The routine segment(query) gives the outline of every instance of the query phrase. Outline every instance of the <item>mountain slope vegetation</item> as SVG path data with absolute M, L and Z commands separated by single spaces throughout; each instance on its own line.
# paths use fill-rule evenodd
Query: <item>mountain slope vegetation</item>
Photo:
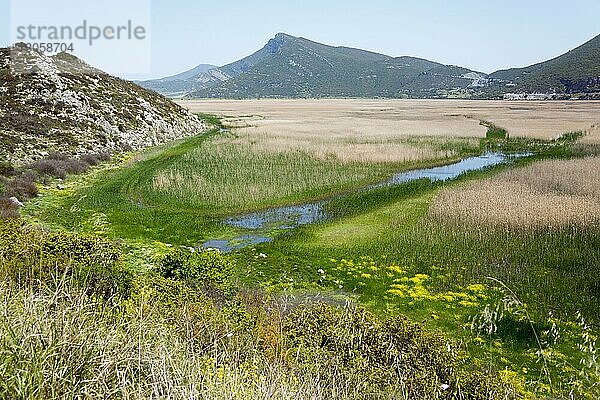
M 191 93 L 192 97 L 384 97 L 435 97 L 440 90 L 449 90 L 456 87 L 465 88 L 473 84 L 473 79 L 465 78 L 463 75 L 474 72 L 466 69 L 444 65 L 410 57 L 395 58 L 380 54 L 352 48 L 328 46 L 305 39 L 282 34 L 278 34 L 262 49 L 241 63 L 247 69 L 239 68 L 240 64 L 224 67 L 228 71 L 241 72 L 236 76 L 206 89 Z
M 302 38 L 279 33 L 262 48 L 249 56 L 235 62 L 197 75 L 187 81 L 188 97 L 239 98 L 274 97 L 389 97 L 393 98 L 412 97 L 439 97 L 445 91 L 470 87 L 483 78 L 483 74 L 459 67 L 445 65 L 413 57 L 394 57 L 354 48 L 329 46 Z M 156 89 L 154 80 L 140 83 L 145 87 Z M 167 91 L 158 90 L 165 94 L 170 95 Z
M 550 60 L 522 68 L 516 68 L 494 72 L 490 77 L 494 79 L 511 82 L 516 85 L 517 91 L 526 92 L 586 93 L 591 92 L 600 92 L 600 34 L 584 44 L 564 54 Z

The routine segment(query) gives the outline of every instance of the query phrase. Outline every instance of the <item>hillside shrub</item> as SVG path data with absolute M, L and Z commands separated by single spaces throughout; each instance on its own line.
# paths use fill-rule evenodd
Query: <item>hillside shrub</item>
M 21 201 L 27 200 L 36 197 L 38 194 L 38 188 L 36 184 L 36 175 L 31 171 L 25 171 L 6 182 L 4 192 L 6 197 L 15 197 Z
M 19 218 L 19 214 L 17 210 L 17 206 L 8 198 L 0 195 L 0 219 L 12 219 Z
M 39 160 L 31 164 L 30 168 L 36 171 L 39 175 L 49 177 L 64 179 L 66 178 L 67 174 L 80 174 L 86 172 L 89 168 L 90 164 L 82 160 L 75 159 L 61 153 L 52 153 L 45 159 Z
M 15 171 L 14 166 L 9 162 L 4 161 L 0 161 L 0 176 L 4 176 L 7 177 L 12 175 Z
M 99 153 L 87 154 L 80 157 L 80 160 L 88 165 L 93 166 L 95 166 L 102 162 L 110 161 L 111 157 L 109 153 L 101 152 L 103 153 Z

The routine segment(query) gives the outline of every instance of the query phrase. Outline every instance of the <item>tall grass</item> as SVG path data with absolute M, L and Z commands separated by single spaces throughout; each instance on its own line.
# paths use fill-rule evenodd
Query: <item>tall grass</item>
M 514 102 L 463 100 L 396 100 L 362 99 L 277 100 L 197 100 L 181 101 L 182 105 L 190 109 L 230 117 L 239 125 L 251 125 L 249 131 L 270 132 L 274 136 L 282 132 L 300 136 L 313 133 L 317 136 L 339 136 L 372 137 L 435 136 L 448 138 L 459 137 L 484 138 L 487 129 L 479 124 L 480 120 L 488 121 L 507 130 L 512 139 L 518 137 L 544 139 L 554 139 L 565 132 L 586 131 L 590 134 L 583 140 L 589 143 L 597 143 L 600 136 L 599 122 L 600 106 L 598 102 L 582 101 L 577 103 L 556 101 L 548 102 Z
M 546 161 L 523 168 L 506 171 L 493 178 L 442 191 L 433 204 L 430 213 L 440 220 L 469 221 L 478 225 L 483 224 L 530 229 L 550 227 L 571 226 L 586 228 L 598 227 L 600 222 L 600 157 L 589 157 L 584 159 Z
M 594 367 L 588 370 L 580 366 L 580 360 L 593 358 L 580 350 L 581 326 L 575 317 L 579 311 L 590 324 L 589 335 L 597 338 L 599 283 L 600 237 L 597 224 L 599 211 L 595 209 L 568 208 L 553 210 L 551 201 L 534 206 L 551 195 L 560 198 L 575 197 L 590 202 L 597 201 L 596 158 L 583 158 L 573 160 L 523 161 L 518 168 L 506 167 L 496 171 L 477 172 L 449 185 L 433 184 L 424 180 L 402 186 L 346 196 L 329 204 L 328 208 L 338 219 L 320 225 L 303 227 L 297 234 L 256 249 L 269 257 L 253 260 L 250 250 L 238 257 L 249 265 L 246 280 L 260 285 L 266 278 L 273 288 L 291 288 L 311 285 L 354 293 L 366 305 L 382 314 L 405 313 L 412 318 L 423 321 L 467 342 L 474 360 L 488 360 L 526 377 L 531 382 L 527 386 L 541 395 L 568 396 L 573 387 L 591 399 L 597 391 L 596 385 L 584 390 L 588 378 L 579 380 L 580 375 L 595 376 Z M 465 334 L 464 327 L 469 325 L 471 318 L 497 299 L 498 293 L 489 277 L 501 280 L 515 292 L 527 307 L 528 321 L 513 317 L 504 319 L 496 332 L 480 342 Z M 551 354 L 551 391 L 546 378 L 540 379 L 541 366 L 531 320 L 538 334 L 549 331 L 554 323 L 561 327 L 561 340 L 543 351 Z M 530 196 L 521 196 L 508 185 L 509 180 L 530 188 Z M 492 193 L 488 196 L 464 197 L 465 188 L 478 188 L 478 194 Z M 454 218 L 452 212 L 464 209 L 472 213 L 469 218 Z M 482 289 L 483 298 L 477 298 L 473 290 Z M 539 209 L 541 217 L 524 213 Z M 507 221 L 492 219 L 499 215 L 508 216 Z M 593 347 L 588 354 L 597 354 L 597 346 Z
M 349 164 L 342 162 L 334 157 L 327 160 L 321 160 L 303 151 L 289 151 L 268 153 L 246 145 L 210 142 L 189 152 L 166 168 L 155 171 L 151 189 L 163 195 L 191 204 L 203 205 L 215 209 L 242 210 L 260 206 L 273 201 L 315 196 L 358 185 L 382 178 L 393 170 L 389 165 L 353 162 Z
M 49 234 L 18 223 L 1 225 L 0 282 L 0 399 L 55 399 L 104 398 L 143 399 L 154 398 L 185 399 L 195 398 L 218 399 L 356 399 L 503 398 L 516 398 L 515 388 L 492 371 L 468 368 L 459 349 L 442 337 L 402 318 L 381 321 L 360 307 L 348 306 L 344 308 L 320 303 L 294 302 L 268 297 L 259 292 L 240 290 L 218 299 L 204 289 L 208 278 L 223 290 L 223 279 L 231 279 L 219 269 L 231 260 L 217 253 L 194 253 L 181 249 L 159 261 L 169 278 L 153 273 L 133 275 L 127 289 L 105 296 L 90 284 L 90 275 L 103 272 L 97 268 L 119 263 L 112 255 L 104 261 L 105 242 L 89 242 L 89 238 L 63 234 Z M 40 242 L 60 242 L 56 236 L 67 235 L 74 247 L 39 246 Z M 69 272 L 79 264 L 91 274 L 81 275 Z M 117 287 L 122 274 L 112 273 L 107 276 Z M 88 252 L 72 252 L 78 243 Z
M 197 245 L 205 240 L 223 235 L 228 228 L 218 224 L 224 216 L 263 208 L 297 203 L 322 197 L 384 179 L 401 170 L 447 162 L 447 158 L 405 162 L 375 162 L 368 160 L 347 162 L 332 156 L 323 158 L 300 149 L 291 149 L 272 151 L 264 149 L 269 145 L 258 146 L 240 141 L 230 134 L 216 129 L 206 134 L 144 154 L 138 162 L 116 170 L 100 170 L 85 178 L 78 189 L 64 196 L 55 196 L 40 200 L 46 206 L 26 208 L 45 222 L 81 231 L 96 231 L 96 218 L 99 214 L 106 222 L 106 232 L 116 237 L 157 240 L 167 243 Z M 442 142 L 414 139 L 416 148 L 434 148 L 441 154 L 470 154 L 479 150 L 461 141 Z
M 181 326 L 177 326 L 161 315 L 161 307 L 152 308 L 144 301 L 130 303 L 131 310 L 116 309 L 66 285 L 51 291 L 17 288 L 4 284 L 0 288 L 0 312 L 2 319 L 0 330 L 0 399 L 99 399 L 112 398 L 135 399 L 189 399 L 193 398 L 212 399 L 383 399 L 446 398 L 440 382 L 426 374 L 413 378 L 409 386 L 386 374 L 379 377 L 359 369 L 345 371 L 328 353 L 316 354 L 318 359 L 298 359 L 298 364 L 287 365 L 266 355 L 261 340 L 244 333 L 227 333 L 227 320 L 219 321 L 207 303 L 202 323 L 192 321 L 200 315 L 197 301 L 195 308 L 183 309 L 179 315 Z M 465 375 L 463 398 L 480 390 L 482 397 L 514 398 L 513 389 L 490 380 L 477 382 Z M 201 329 L 202 339 L 198 342 L 185 329 Z M 394 390 L 389 390 L 392 382 L 398 382 Z M 357 352 L 355 361 L 361 363 L 361 356 Z M 353 327 L 336 327 L 340 332 Z M 448 368 L 455 362 L 448 359 Z

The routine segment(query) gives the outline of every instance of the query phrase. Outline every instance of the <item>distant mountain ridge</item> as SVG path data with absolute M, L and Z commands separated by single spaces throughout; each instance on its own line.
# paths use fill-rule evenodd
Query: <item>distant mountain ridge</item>
M 185 94 L 196 88 L 201 88 L 201 86 L 195 86 L 195 81 L 197 81 L 199 77 L 219 67 L 208 64 L 201 64 L 191 69 L 175 75 L 159 79 L 145 81 L 136 83 L 148 89 L 150 89 L 167 96 L 171 96 L 176 97 L 181 94 Z
M 396 98 L 499 98 L 508 93 L 529 93 L 533 92 L 565 94 L 582 93 L 600 93 L 600 35 L 574 50 L 552 60 L 524 68 L 518 68 L 487 74 L 458 66 L 448 65 L 409 56 L 395 57 L 355 48 L 330 46 L 280 32 L 262 48 L 249 56 L 228 65 L 200 71 L 189 70 L 174 81 L 157 80 L 140 82 L 141 85 L 169 96 L 195 98 L 262 98 L 375 97 Z

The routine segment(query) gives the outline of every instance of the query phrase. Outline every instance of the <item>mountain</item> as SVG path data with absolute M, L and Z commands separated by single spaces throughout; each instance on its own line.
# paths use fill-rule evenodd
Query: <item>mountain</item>
M 215 67 L 197 71 L 193 69 L 180 74 L 184 78 L 176 79 L 172 79 L 174 77 L 139 82 L 140 86 L 153 90 L 170 97 L 179 97 L 218 85 L 239 75 L 250 71 L 253 67 L 272 55 L 276 50 L 277 47 L 276 40 L 271 40 L 263 48 L 249 56 L 237 61 L 222 67 Z M 164 83 L 165 79 L 169 80 Z
M 88 65 L 70 54 L 63 53 L 50 57 L 18 44 L 13 47 L 0 49 L 0 159 L 19 165 L 33 161 L 55 151 L 76 155 L 88 153 L 113 152 L 140 148 L 195 134 L 204 130 L 204 125 L 199 119 L 168 99 L 134 84 L 109 75 Z
M 154 81 L 142 82 L 143 86 L 170 96 L 183 96 L 191 98 L 244 98 L 277 97 L 301 98 L 340 97 L 427 98 L 500 98 L 511 93 L 526 98 L 532 93 L 544 93 L 534 98 L 600 98 L 600 35 L 574 50 L 551 60 L 527 67 L 498 71 L 488 75 L 461 67 L 442 64 L 414 57 L 394 57 L 354 48 L 330 46 L 280 32 L 260 50 L 247 57 L 227 65 L 202 71 L 186 73 L 185 78 L 170 82 L 168 87 L 154 85 Z
M 476 88 L 486 78 L 485 74 L 454 66 L 449 66 L 413 57 L 393 57 L 363 50 L 345 47 L 333 47 L 283 33 L 279 33 L 262 48 L 251 55 L 233 63 L 201 73 L 187 81 L 187 88 L 183 91 L 183 84 L 176 89 L 178 94 L 188 91 L 188 97 L 252 98 L 259 97 L 446 97 L 452 91 Z M 172 95 L 173 90 L 158 90 L 163 94 Z M 144 87 L 153 88 L 149 82 L 141 82 Z
M 514 92 L 571 93 L 600 93 L 600 34 L 584 44 L 556 58 L 523 68 L 516 68 L 498 71 L 490 75 L 492 79 L 506 83 L 513 87 L 509 90 Z
M 213 65 L 207 64 L 201 64 L 189 70 L 179 74 L 164 78 L 156 80 L 156 82 L 166 82 L 173 81 L 186 80 L 194 78 L 217 67 Z
M 190 97 L 223 97 L 227 98 L 270 97 L 437 97 L 445 95 L 448 91 L 468 88 L 485 75 L 460 67 L 450 66 L 412 57 L 393 57 L 363 50 L 345 47 L 335 47 L 280 33 L 270 40 L 265 47 L 248 57 L 219 69 L 228 74 L 230 78 L 191 93 Z
M 137 81 L 136 83 L 143 87 L 147 88 L 168 96 L 175 97 L 186 94 L 191 90 L 195 90 L 203 87 L 197 84 L 196 79 L 200 76 L 218 67 L 210 64 L 201 64 L 187 71 L 171 76 L 159 79 L 142 81 Z

